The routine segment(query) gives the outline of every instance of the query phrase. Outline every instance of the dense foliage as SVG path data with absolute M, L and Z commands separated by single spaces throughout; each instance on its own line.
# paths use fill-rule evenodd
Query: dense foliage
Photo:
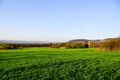
M 66 43 L 52 43 L 48 46 L 52 48 L 57 48 L 66 47 Z
M 10 44 L 2 43 L 4 44 L 0 44 L 0 49 L 18 49 L 23 47 L 19 44 Z
M 53 43 L 49 43 L 43 44 L 44 43 L 39 44 L 35 43 L 37 44 L 14 44 L 8 43 L 10 44 L 6 43 L 2 43 L 4 44 L 0 44 L 0 49 L 20 49 L 24 47 L 48 47 Z
M 88 48 L 88 44 L 86 43 L 53 43 L 39 44 L 10 44 L 2 43 L 4 44 L 0 44 L 0 49 L 17 49 L 25 47 L 45 47 L 58 48 Z
M 119 80 L 120 78 L 120 52 L 110 51 L 112 52 L 99 52 L 94 49 L 65 49 L 47 48 L 22 48 L 24 49 L 5 50 L 1 50 L 0 53 L 0 80 Z
M 67 43 L 66 46 L 66 48 L 88 48 L 88 44 L 86 43 Z

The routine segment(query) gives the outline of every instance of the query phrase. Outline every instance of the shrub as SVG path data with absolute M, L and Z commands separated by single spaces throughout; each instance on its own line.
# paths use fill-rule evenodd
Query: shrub
M 66 48 L 88 48 L 88 44 L 86 43 L 66 43 Z
M 65 43 L 51 43 L 49 46 L 49 47 L 54 48 L 58 48 L 65 47 Z
M 100 42 L 98 41 L 90 41 L 88 42 L 89 48 L 96 48 L 100 46 Z
M 22 48 L 22 46 L 17 44 L 12 44 L 2 43 L 4 44 L 0 44 L 0 49 L 17 49 Z
M 116 50 L 116 51 L 120 50 L 120 38 L 113 38 L 115 39 L 106 40 L 100 43 L 100 49 L 103 51 L 111 51 Z

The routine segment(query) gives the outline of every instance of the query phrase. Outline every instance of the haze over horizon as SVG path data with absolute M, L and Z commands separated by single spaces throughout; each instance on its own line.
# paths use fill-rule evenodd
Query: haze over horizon
M 118 0 L 0 0 L 0 40 L 11 40 L 40 41 L 67 41 L 73 39 L 102 39 L 106 38 L 119 37 L 120 35 L 120 1 Z

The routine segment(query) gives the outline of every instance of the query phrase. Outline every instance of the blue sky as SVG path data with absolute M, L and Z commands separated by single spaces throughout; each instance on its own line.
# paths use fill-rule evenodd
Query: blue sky
M 73 39 L 79 39 L 83 38 L 88 39 L 102 39 L 110 37 L 116 37 L 120 36 L 120 1 L 118 0 L 0 0 L 0 40 L 22 40 L 41 41 L 67 41 Z

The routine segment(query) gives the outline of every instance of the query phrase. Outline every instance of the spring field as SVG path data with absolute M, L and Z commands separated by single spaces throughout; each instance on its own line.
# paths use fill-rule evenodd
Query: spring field
M 33 47 L 35 48 L 28 48 L 9 50 L 0 50 L 0 80 L 120 80 L 120 51 L 116 52 L 115 51 L 109 52 L 102 52 L 95 49 L 63 49 L 45 48 L 39 48 Z

